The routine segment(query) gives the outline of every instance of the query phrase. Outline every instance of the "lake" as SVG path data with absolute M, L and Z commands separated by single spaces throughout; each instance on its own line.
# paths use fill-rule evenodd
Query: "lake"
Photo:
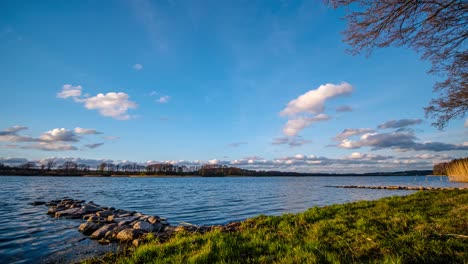
M 0 263 L 44 263 L 62 260 L 70 261 L 92 256 L 100 252 L 118 249 L 116 245 L 102 246 L 82 235 L 77 230 L 81 220 L 57 219 L 46 215 L 47 206 L 30 206 L 31 201 L 39 200 L 48 201 L 66 196 L 71 198 L 92 201 L 100 205 L 135 211 L 167 218 L 173 226 L 182 221 L 200 225 L 223 224 L 233 221 L 241 220 L 261 214 L 272 215 L 300 212 L 312 207 L 362 200 L 371 200 L 394 195 L 405 195 L 415 192 L 403 190 L 347 189 L 324 187 L 328 185 L 367 185 L 372 186 L 389 185 L 445 187 L 468 187 L 467 183 L 450 183 L 446 177 L 402 176 L 380 177 L 244 177 L 129 178 L 121 177 L 39 177 L 0 176 L 1 191 L 0 196 Z

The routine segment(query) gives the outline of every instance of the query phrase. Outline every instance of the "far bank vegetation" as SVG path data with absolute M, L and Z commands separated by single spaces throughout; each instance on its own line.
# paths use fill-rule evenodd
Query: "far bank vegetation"
M 468 182 L 468 157 L 465 157 L 467 158 L 456 159 L 446 163 L 441 163 L 434 166 L 433 171 L 434 175 L 447 175 L 451 181 Z

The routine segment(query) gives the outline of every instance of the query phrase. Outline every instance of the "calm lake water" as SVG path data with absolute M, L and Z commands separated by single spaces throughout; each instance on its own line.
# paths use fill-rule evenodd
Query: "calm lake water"
M 448 182 L 447 177 L 426 177 L 422 176 L 390 177 L 222 177 L 204 178 L 200 177 L 178 178 L 129 178 L 38 177 L 0 176 L 0 263 L 44 263 L 64 260 L 68 262 L 91 256 L 103 251 L 116 250 L 116 245 L 102 246 L 80 234 L 77 229 L 81 220 L 55 219 L 47 215 L 47 206 L 30 206 L 31 201 L 40 200 L 49 201 L 67 196 L 121 209 L 133 210 L 148 214 L 166 217 L 173 226 L 182 221 L 200 225 L 223 224 L 233 221 L 241 220 L 261 214 L 270 215 L 278 215 L 290 212 L 299 212 L 311 207 L 361 200 L 372 200 L 387 196 L 409 194 L 414 192 L 401 190 L 343 189 L 324 187 L 328 185 L 395 185 L 445 187 L 468 187 L 468 184 Z

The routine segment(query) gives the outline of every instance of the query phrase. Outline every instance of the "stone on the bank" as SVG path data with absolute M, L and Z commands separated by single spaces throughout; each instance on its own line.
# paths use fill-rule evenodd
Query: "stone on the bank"
M 61 211 L 57 211 L 55 214 L 55 217 L 60 217 L 76 215 L 81 211 L 81 208 L 72 208 Z
M 144 239 L 135 239 L 132 241 L 132 245 L 136 247 L 140 246 L 141 244 L 142 246 L 143 240 Z
M 148 222 L 152 224 L 154 224 L 159 221 L 159 217 L 155 216 L 151 216 L 148 218 Z
M 104 237 L 107 239 L 112 239 L 112 240 L 116 238 L 117 234 L 121 231 L 127 227 L 121 226 L 117 226 L 115 227 L 111 230 L 107 232 L 106 233 Z
M 107 232 L 113 229 L 116 225 L 114 222 L 113 224 L 111 224 L 105 225 L 93 232 L 90 237 L 93 239 L 100 239 L 104 237 Z
M 54 216 L 56 212 L 65 210 L 68 209 L 64 206 L 60 205 L 56 206 L 51 206 L 48 210 L 47 214 L 54 214 Z
M 138 217 L 130 216 L 128 217 L 124 217 L 114 218 L 114 222 L 118 223 L 119 226 L 122 226 L 127 225 L 132 222 L 136 220 L 137 218 L 138 220 Z
M 101 208 L 95 206 L 90 204 L 87 204 L 82 207 L 83 209 L 86 213 L 87 214 L 95 213 L 101 210 Z
M 95 214 L 98 215 L 98 216 L 107 218 L 108 216 L 112 215 L 112 212 L 109 210 L 106 210 L 98 212 Z
M 83 233 L 85 235 L 89 235 L 96 231 L 98 228 L 99 230 L 100 225 L 96 223 L 90 222 L 84 222 L 86 223 L 82 223 L 79 227 L 79 231 Z
M 160 223 L 166 226 L 167 225 L 169 225 L 169 222 L 164 218 L 160 218 L 159 221 Z
M 34 206 L 43 205 L 47 203 L 44 201 L 34 201 L 30 204 Z
M 153 228 L 153 231 L 159 232 L 163 230 L 164 226 L 160 223 L 159 222 L 152 224 Z
M 129 228 L 128 228 L 121 231 L 117 234 L 117 239 L 123 242 L 132 241 L 137 238 L 142 234 L 142 231 L 137 229 Z
M 152 232 L 154 228 L 153 229 L 153 225 L 151 225 L 151 224 L 147 222 L 140 221 L 133 225 L 134 230 L 135 229 L 139 229 L 146 232 Z

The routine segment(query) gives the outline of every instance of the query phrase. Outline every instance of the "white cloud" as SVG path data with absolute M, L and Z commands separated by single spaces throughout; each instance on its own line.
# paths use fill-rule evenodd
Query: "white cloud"
M 126 112 L 130 109 L 136 108 L 137 104 L 134 102 L 129 100 L 129 95 L 125 93 L 121 92 L 116 93 L 114 92 L 110 92 L 106 94 L 99 93 L 97 96 L 81 99 L 78 101 L 84 103 L 85 108 L 94 110 L 98 110 L 101 115 L 114 118 L 120 120 L 127 120 L 132 117 Z
M 133 68 L 138 71 L 143 69 L 143 65 L 141 64 L 135 64 L 134 63 Z
M 67 130 L 64 128 L 56 128 L 54 129 L 43 133 L 39 138 L 41 141 L 50 142 L 60 141 L 69 142 L 75 142 L 79 141 L 78 137 L 76 135 L 73 131 Z
M 330 84 L 320 85 L 317 89 L 308 91 L 308 92 L 289 102 L 286 108 L 279 113 L 283 116 L 290 116 L 295 115 L 301 113 L 306 113 L 319 114 L 324 111 L 324 105 L 326 100 L 332 98 L 337 97 L 343 95 L 349 94 L 353 91 L 353 87 L 349 84 L 343 81 L 340 85 Z
M 77 127 L 73 130 L 68 130 L 64 128 L 57 128 L 44 132 L 38 137 L 25 136 L 17 134 L 19 131 L 27 129 L 27 127 L 20 126 L 16 126 L 0 131 L 0 142 L 18 142 L 22 144 L 8 145 L 5 147 L 24 149 L 34 149 L 48 151 L 56 151 L 77 150 L 78 148 L 69 142 L 79 142 L 82 138 L 78 135 L 100 134 L 96 130 L 90 129 L 85 129 Z M 104 143 L 97 143 L 95 144 L 89 144 L 84 146 L 88 148 L 95 148 L 100 146 Z M 30 144 L 25 144 L 27 142 Z
M 281 116 L 287 116 L 289 119 L 283 129 L 283 133 L 288 136 L 296 136 L 300 131 L 314 123 L 328 120 L 330 119 L 328 115 L 323 114 L 325 107 L 325 101 L 328 99 L 351 93 L 354 89 L 350 84 L 343 82 L 337 85 L 331 84 L 320 85 L 317 89 L 311 90 L 304 94 L 289 102 L 285 108 L 280 113 Z
M 68 84 L 66 84 L 61 92 L 57 94 L 57 97 L 64 98 L 72 97 L 75 102 L 83 103 L 86 109 L 98 110 L 101 115 L 111 117 L 115 119 L 122 120 L 127 120 L 132 117 L 126 112 L 130 109 L 136 108 L 137 104 L 134 102 L 129 100 L 129 95 L 125 93 L 121 92 L 110 92 L 106 94 L 100 93 L 95 96 L 91 97 L 86 96 L 81 98 L 81 91 L 82 87 L 80 85 L 76 86 L 72 86 Z
M 309 126 L 314 123 L 327 120 L 330 119 L 328 115 L 322 114 L 318 114 L 318 115 L 314 117 L 300 116 L 294 119 L 290 119 L 286 124 L 283 129 L 283 133 L 288 136 L 295 136 L 303 129 Z
M 76 134 L 84 134 L 88 135 L 93 134 L 102 134 L 102 133 L 97 131 L 94 129 L 87 129 L 79 127 L 76 127 L 74 130 Z
M 157 100 L 156 101 L 156 102 L 161 103 L 168 103 L 168 102 L 170 98 L 170 96 L 165 95 L 167 96 L 162 96 Z
M 60 98 L 78 97 L 81 96 L 82 91 L 82 87 L 81 85 L 75 86 L 70 85 L 72 84 L 64 84 L 61 92 L 57 93 L 57 97 Z
M 342 140 L 347 139 L 352 136 L 365 134 L 366 133 L 371 133 L 376 132 L 372 129 L 368 128 L 362 128 L 356 129 L 348 128 L 346 129 L 345 129 L 340 133 L 335 136 L 335 140 L 341 141 Z

